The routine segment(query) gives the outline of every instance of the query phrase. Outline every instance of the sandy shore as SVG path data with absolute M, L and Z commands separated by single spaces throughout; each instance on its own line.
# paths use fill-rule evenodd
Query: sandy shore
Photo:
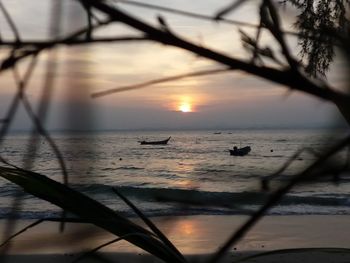
M 252 258 L 246 262 L 297 262 L 301 260 L 305 262 L 350 262 L 350 252 L 342 248 L 350 248 L 350 236 L 348 232 L 350 228 L 350 216 L 267 216 L 260 222 L 237 244 L 232 249 L 231 254 L 226 257 L 226 262 L 232 262 L 237 259 L 259 253 L 277 250 L 290 249 L 273 254 L 268 254 L 262 257 Z M 115 238 L 115 237 L 95 227 L 85 224 L 67 224 L 65 233 L 59 233 L 57 223 L 46 222 L 27 231 L 13 240 L 8 248 L 8 255 L 6 262 L 14 263 L 45 262 L 70 262 L 84 251 L 89 250 Z M 171 218 L 165 217 L 153 218 L 153 220 L 179 249 L 184 255 L 200 255 L 202 259 L 208 259 L 208 254 L 215 251 L 248 217 L 242 216 L 189 216 Z M 103 256 L 115 259 L 123 259 L 115 262 L 160 262 L 152 257 L 147 257 L 145 252 L 123 241 L 101 249 Z M 17 221 L 17 230 L 34 221 Z M 4 220 L 0 220 L 0 233 L 4 233 L 6 225 Z M 318 248 L 310 250 L 300 250 L 300 248 Z

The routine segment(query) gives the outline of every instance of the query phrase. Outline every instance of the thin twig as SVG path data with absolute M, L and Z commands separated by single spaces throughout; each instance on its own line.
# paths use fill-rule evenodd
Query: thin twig
M 261 18 L 263 19 L 263 23 L 264 23 L 280 45 L 282 49 L 282 51 L 292 70 L 294 70 L 297 74 L 298 70 L 298 65 L 300 65 L 292 56 L 288 46 L 284 38 L 284 33 L 281 28 L 281 24 L 279 16 L 277 10 L 276 11 L 274 4 L 270 1 L 272 0 L 263 0 L 263 3 L 261 9 Z M 268 10 L 269 12 L 269 17 L 273 20 L 271 21 L 269 20 L 268 15 L 266 12 Z
M 215 21 L 213 17 L 213 16 L 201 14 L 196 13 L 162 6 L 146 3 L 130 0 L 114 0 L 114 2 L 128 5 L 132 5 L 149 9 L 158 10 L 170 13 L 189 17 L 197 19 L 200 19 L 208 21 Z M 252 28 L 256 28 L 259 26 L 256 24 L 252 24 L 252 23 L 235 20 L 223 18 L 216 20 L 223 23 L 230 24 L 238 26 L 248 27 Z M 310 39 L 319 40 L 319 38 L 298 32 L 285 30 L 284 34 L 297 37 Z M 335 43 L 336 45 L 339 43 Z
M 261 179 L 262 189 L 264 190 L 268 190 L 269 187 L 268 184 L 270 180 L 276 178 L 276 177 L 281 175 L 281 173 L 285 171 L 303 152 L 309 152 L 317 157 L 320 155 L 311 148 L 302 148 L 293 154 L 277 171 L 272 174 L 265 177 Z
M 65 162 L 62 154 L 55 142 L 46 130 L 41 123 L 40 119 L 38 118 L 34 112 L 26 95 L 24 93 L 22 96 L 22 101 L 25 108 L 29 116 L 38 132 L 49 144 L 57 158 L 62 172 L 64 176 L 64 183 L 67 184 L 68 180 L 68 174 Z
M 245 2 L 245 3 L 248 1 L 244 0 L 234 0 L 232 3 L 219 11 L 218 11 L 214 17 L 215 20 L 222 20 L 227 14 L 231 13 L 238 8 Z
M 8 129 L 18 108 L 19 104 L 23 97 L 24 91 L 27 86 L 31 76 L 32 76 L 37 60 L 37 56 L 32 56 L 32 60 L 27 67 L 23 78 L 21 78 L 19 73 L 16 67 L 12 68 L 13 75 L 17 85 L 17 90 L 16 95 L 10 108 L 11 111 L 9 113 L 13 116 L 9 116 L 10 121 L 3 126 L 1 132 L 1 136 L 5 136 Z M 13 201 L 12 199 L 11 211 L 9 212 L 8 219 L 6 222 L 6 227 L 3 233 L 4 240 L 8 238 L 7 237 L 11 236 L 16 226 L 16 221 L 12 219 L 16 217 L 17 211 L 19 211 L 21 206 L 21 198 L 24 194 L 21 192 L 16 192 Z M 32 163 L 31 160 L 23 158 L 24 165 L 23 165 L 26 169 L 30 167 Z M 6 255 L 6 253 L 9 248 L 7 245 L 1 252 L 0 257 L 0 262 L 5 259 L 1 259 Z M 30 152 L 31 146 L 32 145 L 28 145 L 27 152 Z
M 247 233 L 264 215 L 270 208 L 278 203 L 286 193 L 290 191 L 295 185 L 302 181 L 308 176 L 317 168 L 321 165 L 337 152 L 341 150 L 345 147 L 349 145 L 350 141 L 350 136 L 347 137 L 336 144 L 302 172 L 296 175 L 284 186 L 280 188 L 271 195 L 268 201 L 251 216 L 225 243 L 212 257 L 208 262 L 210 263 L 219 262 L 227 251 Z
M 17 89 L 17 91 L 11 102 L 7 112 L 5 120 L 6 119 L 7 120 L 2 126 L 0 130 L 0 146 L 3 141 L 3 140 L 7 133 L 11 125 L 18 108 L 23 91 L 25 87 L 20 87 L 22 88 Z M 28 82 L 33 70 L 36 63 L 36 59 L 35 56 L 33 56 L 28 68 L 24 77 L 24 82 L 26 83 Z M 17 74 L 17 72 L 13 71 L 16 82 L 17 80 L 17 86 L 19 83 L 19 77 Z
M 49 49 L 54 47 L 62 42 L 74 40 L 81 36 L 85 34 L 88 29 L 88 28 L 84 27 L 84 28 L 78 30 L 68 35 L 59 40 L 53 41 L 55 42 L 48 43 L 48 45 L 42 46 L 34 50 L 27 50 L 16 56 L 12 55 L 8 57 L 9 58 L 3 60 L 0 67 L 0 72 L 10 69 L 20 60 L 21 60 L 30 56 L 37 55 L 44 50 Z M 97 24 L 92 26 L 94 30 L 102 26 L 108 25 L 111 21 L 111 19 L 106 19 L 102 21 L 101 21 Z
M 83 39 L 59 39 L 50 41 L 34 40 L 23 40 L 17 47 L 24 48 L 50 48 L 54 46 L 61 45 L 66 45 L 68 46 L 81 45 L 99 43 L 107 43 L 137 41 L 150 40 L 146 37 L 130 36 L 118 36 L 116 37 L 99 37 L 93 38 L 89 40 Z M 0 42 L 0 46 L 7 46 L 12 47 L 17 44 L 15 43 L 17 42 L 4 40 L 5 41 Z
M 136 84 L 125 86 L 115 88 L 103 91 L 92 93 L 91 97 L 95 98 L 121 92 L 127 91 L 144 88 L 149 86 L 166 82 L 173 81 L 185 78 L 192 77 L 211 75 L 221 73 L 229 72 L 231 70 L 229 69 L 216 69 L 212 70 L 207 70 L 194 72 L 173 76 L 157 79 L 152 80 Z
M 13 32 L 14 35 L 17 42 L 18 44 L 21 40 L 20 35 L 16 25 L 11 17 L 11 16 L 3 4 L 1 0 L 0 3 L 0 8 L 4 15 L 6 20 L 8 23 L 10 27 Z
M 209 15 L 205 15 L 187 11 L 171 8 L 166 7 L 152 4 L 135 1 L 129 0 L 115 0 L 114 2 L 128 5 L 132 5 L 150 9 L 158 10 L 167 12 L 179 15 L 181 15 L 198 19 L 201 19 L 209 21 L 214 21 L 213 17 Z M 219 20 L 221 21 L 230 24 L 241 26 L 252 27 L 256 27 L 256 25 L 251 23 L 239 21 L 237 20 L 232 20 L 224 18 L 223 18 Z
M 107 246 L 117 242 L 121 241 L 130 236 L 143 236 L 148 237 L 147 235 L 139 233 L 134 233 L 130 234 L 127 234 L 121 237 L 117 238 L 114 239 L 100 245 L 85 253 L 81 255 L 70 263 L 76 263 L 89 256 L 90 256 L 99 250 Z
M 65 219 L 59 218 L 41 218 L 43 219 L 39 219 L 32 223 L 26 226 L 17 232 L 12 235 L 7 239 L 0 244 L 0 248 L 1 247 L 5 245 L 13 239 L 24 232 L 44 222 L 57 222 L 76 223 L 88 223 L 88 221 L 77 218 L 63 218 Z M 19 168 L 17 167 L 13 166 L 15 167 L 13 168 Z
M 44 219 L 40 219 L 36 221 L 25 227 L 19 231 L 9 237 L 4 241 L 0 244 L 0 248 L 1 247 L 5 245 L 9 242 L 14 238 L 19 235 L 31 228 L 36 226 L 36 225 L 40 224 L 46 220 Z
M 254 63 L 256 58 L 257 58 L 259 49 L 259 44 L 262 28 L 263 22 L 262 24 L 262 19 L 260 19 L 259 25 L 256 32 L 255 42 L 255 46 L 251 62 Z

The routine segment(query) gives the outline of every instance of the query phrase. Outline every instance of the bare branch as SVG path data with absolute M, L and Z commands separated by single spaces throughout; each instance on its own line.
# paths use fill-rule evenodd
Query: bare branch
M 149 9 L 162 11 L 170 13 L 198 19 L 209 21 L 215 21 L 213 17 L 208 15 L 205 15 L 187 11 L 175 9 L 157 5 L 146 3 L 130 0 L 114 0 L 114 2 L 119 3 L 125 5 L 131 5 L 145 8 Z M 222 23 L 231 24 L 233 25 L 253 28 L 259 27 L 257 26 L 259 25 L 246 22 L 235 20 L 228 19 L 224 18 L 219 19 L 221 20 L 216 20 Z M 284 34 L 303 38 L 320 40 L 319 38 L 315 38 L 315 37 L 311 35 L 298 32 L 285 30 Z
M 123 4 L 132 5 L 150 9 L 158 10 L 167 12 L 171 13 L 185 16 L 209 21 L 213 21 L 213 17 L 208 15 L 205 15 L 187 11 L 175 9 L 147 3 L 139 2 L 131 0 L 115 0 L 115 2 Z M 235 20 L 231 20 L 223 18 L 221 18 L 220 21 L 230 24 L 237 25 L 237 26 L 256 27 L 256 25 L 249 23 Z
M 311 148 L 302 148 L 291 156 L 282 166 L 281 168 L 280 168 L 274 173 L 270 175 L 265 177 L 261 180 L 262 188 L 264 190 L 268 190 L 269 186 L 268 185 L 270 180 L 271 180 L 281 175 L 281 173 L 285 171 L 303 152 L 309 152 L 314 155 L 318 157 L 320 155 Z
M 8 131 L 16 113 L 17 112 L 21 97 L 22 97 L 23 90 L 26 88 L 22 85 L 17 91 L 11 102 L 9 108 L 8 106 L 8 111 L 5 118 L 6 122 L 4 122 L 0 130 L 0 144 L 1 144 Z M 33 56 L 25 75 L 23 79 L 23 80 L 26 84 L 28 82 L 36 63 L 36 58 L 37 57 Z M 20 82 L 19 78 L 20 79 L 17 73 L 19 73 L 17 71 L 13 71 L 16 82 L 17 80 L 17 84 L 18 86 Z
M 85 39 L 67 39 L 59 40 L 61 39 L 51 41 L 29 40 L 25 40 L 20 43 L 21 44 L 16 44 L 16 42 L 10 41 L 4 41 L 0 42 L 0 46 L 6 46 L 13 47 L 14 45 L 18 45 L 18 47 L 23 48 L 28 48 L 32 47 L 39 48 L 51 48 L 54 44 L 54 46 L 61 45 L 73 46 L 76 45 L 81 45 L 97 43 L 111 43 L 139 41 L 141 41 L 150 40 L 146 37 L 130 36 L 119 36 L 117 37 L 100 37 L 87 40 Z
M 284 38 L 284 34 L 281 27 L 281 24 L 279 16 L 273 4 L 270 0 L 263 0 L 263 3 L 261 7 L 261 15 L 262 21 L 266 26 L 278 42 L 280 45 L 282 49 L 282 51 L 290 66 L 292 70 L 297 71 L 299 63 L 293 58 L 290 51 Z M 270 21 L 269 17 L 270 17 L 272 21 Z
M 165 32 L 135 18 L 116 8 L 109 6 L 103 2 L 92 0 L 82 0 L 97 9 L 106 14 L 113 20 L 122 22 L 144 33 L 153 40 L 164 44 L 174 46 L 191 52 L 195 54 L 212 60 L 229 67 L 232 69 L 238 69 L 276 83 L 281 84 L 290 88 L 308 93 L 325 100 L 332 101 L 337 104 L 342 103 L 349 103 L 350 99 L 350 96 L 334 90 L 321 88 L 309 79 L 304 77 L 302 74 L 298 74 L 294 71 L 288 70 L 281 71 L 273 68 L 261 66 L 261 67 L 233 58 L 223 54 L 194 44 L 168 32 Z
M 350 144 L 350 136 L 347 137 L 336 144 L 313 163 L 300 173 L 296 175 L 284 186 L 280 188 L 270 196 L 269 200 L 260 208 L 234 233 L 208 262 L 211 263 L 218 262 L 230 248 L 244 236 L 264 215 L 270 208 L 278 203 L 286 193 L 290 191 L 293 187 L 310 175 L 316 169 L 336 153 L 346 147 Z
M 216 20 L 222 20 L 224 16 L 225 16 L 230 13 L 231 13 L 238 8 L 245 2 L 248 2 L 245 0 L 235 0 L 228 6 L 224 8 L 217 12 L 217 13 L 214 18 Z
M 121 237 L 117 238 L 114 239 L 100 245 L 85 253 L 79 256 L 79 257 L 72 261 L 72 263 L 74 263 L 78 262 L 87 257 L 90 256 L 99 250 L 114 243 L 124 240 L 125 240 L 125 238 L 132 236 L 143 236 L 147 238 L 148 236 L 144 234 L 138 233 L 135 233 L 131 234 L 127 234 Z
M 13 55 L 10 56 L 2 62 L 0 68 L 0 72 L 3 71 L 10 69 L 15 65 L 18 61 L 30 56 L 37 55 L 44 50 L 52 48 L 57 44 L 61 42 L 74 40 L 79 37 L 87 33 L 88 28 L 84 27 L 84 28 L 78 30 L 65 37 L 60 40 L 55 42 L 51 42 L 51 43 L 45 46 L 43 46 L 34 50 L 26 50 L 21 53 L 17 56 Z M 107 20 L 101 21 L 97 24 L 93 26 L 94 30 L 102 26 L 108 25 L 111 21 L 110 19 L 105 19 Z
M 5 245 L 9 242 L 14 238 L 19 235 L 31 228 L 35 227 L 35 226 L 40 224 L 45 221 L 43 220 L 45 219 L 40 219 L 36 221 L 35 222 L 30 224 L 19 231 L 15 233 L 9 237 L 4 241 L 0 244 L 0 248 L 1 247 Z
M 137 84 L 125 86 L 98 92 L 92 93 L 91 97 L 95 98 L 121 92 L 127 91 L 144 88 L 149 86 L 166 82 L 173 81 L 185 78 L 192 77 L 202 76 L 215 74 L 228 72 L 231 69 L 215 69 L 213 70 L 208 70 L 200 71 L 189 73 L 173 76 L 158 79 L 152 80 Z
M 16 25 L 11 17 L 9 13 L 3 4 L 1 0 L 0 2 L 0 8 L 4 15 L 6 20 L 7 21 L 9 25 L 12 30 L 16 40 L 19 43 L 21 40 L 20 35 Z

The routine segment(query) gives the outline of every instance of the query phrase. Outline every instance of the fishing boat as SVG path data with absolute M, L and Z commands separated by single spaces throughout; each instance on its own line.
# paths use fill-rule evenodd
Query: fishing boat
M 235 156 L 244 156 L 246 155 L 251 151 L 251 147 L 250 146 L 242 147 L 243 148 L 238 148 L 235 146 L 233 150 L 228 150 L 230 151 L 230 155 Z
M 164 140 L 158 141 L 148 141 L 142 140 L 144 141 L 139 141 L 141 145 L 166 145 L 170 139 L 171 137 L 168 138 Z

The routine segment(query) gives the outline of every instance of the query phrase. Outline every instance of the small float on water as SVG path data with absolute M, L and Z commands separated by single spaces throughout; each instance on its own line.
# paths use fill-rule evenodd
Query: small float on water
M 235 156 L 244 156 L 248 154 L 251 150 L 251 147 L 249 146 L 244 147 L 240 148 L 237 148 L 235 145 L 233 149 L 234 150 L 228 150 L 230 151 L 230 155 Z
M 144 141 L 139 141 L 141 145 L 166 145 L 171 138 L 171 137 L 168 138 L 164 140 L 158 141 L 148 141 L 142 140 Z

